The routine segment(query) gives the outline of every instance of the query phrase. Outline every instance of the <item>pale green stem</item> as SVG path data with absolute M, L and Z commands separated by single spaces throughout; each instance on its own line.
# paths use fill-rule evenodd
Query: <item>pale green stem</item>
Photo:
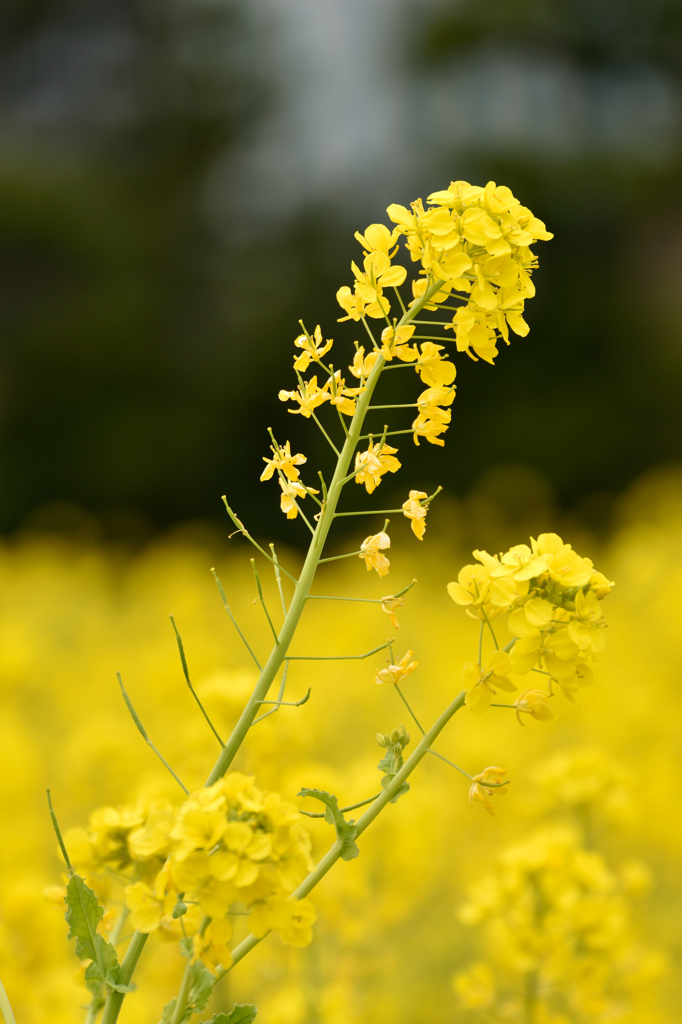
M 278 561 L 275 550 L 274 543 L 269 545 L 272 553 L 275 575 L 280 597 L 282 610 L 285 617 L 287 613 L 286 604 L 283 591 L 282 582 L 282 577 Z
M 5 1024 L 16 1024 L 16 1022 L 10 1002 L 1 981 L 0 982 L 0 1010 L 4 1018 Z
M 342 814 L 344 814 L 373 802 L 381 794 L 375 794 L 374 796 L 345 807 L 339 809 Z M 299 813 L 312 818 L 325 818 L 325 812 L 310 812 L 299 808 Z
M 465 692 L 461 692 L 441 715 L 433 726 L 428 731 L 400 770 L 357 822 L 356 838 L 363 833 L 387 805 L 429 751 L 430 746 L 457 711 L 464 705 Z M 308 895 L 341 857 L 342 844 L 338 839 L 315 868 L 288 899 L 299 900 Z M 232 951 L 232 966 L 227 970 L 220 968 L 217 973 L 219 980 L 266 936 L 260 938 L 250 935 Z
M 371 399 L 385 363 L 383 356 L 379 354 L 367 381 L 366 390 L 359 396 L 355 413 L 353 417 L 328 490 L 326 506 L 319 519 L 300 574 L 287 615 L 278 636 L 279 643 L 275 644 L 244 709 L 207 779 L 205 786 L 211 786 L 226 773 L 243 742 L 286 656 L 305 606 L 329 531 Z M 127 963 L 129 969 L 121 980 L 125 985 L 129 982 L 148 936 L 135 932 L 122 965 Z M 116 1024 L 123 1000 L 123 994 L 111 992 L 108 997 L 101 1024 Z M 441 285 L 436 281 L 404 316 L 397 326 L 408 324 Z M 381 803 L 389 792 L 392 797 L 399 786 L 394 789 L 392 783 L 362 817 L 369 824 L 390 797 Z M 273 563 L 273 558 L 253 540 L 224 500 L 228 513 L 242 533 Z M 394 781 L 399 777 L 421 747 L 421 743 Z M 224 603 L 228 607 L 220 584 L 216 576 Z M 459 708 L 451 706 L 452 710 L 443 723 Z M 379 803 L 378 809 L 373 814 L 373 808 Z M 423 757 L 423 752 L 414 765 Z
M 189 960 L 186 966 L 176 1004 L 170 1024 L 178 1024 L 183 1019 L 185 1012 L 191 984 L 192 974 Z

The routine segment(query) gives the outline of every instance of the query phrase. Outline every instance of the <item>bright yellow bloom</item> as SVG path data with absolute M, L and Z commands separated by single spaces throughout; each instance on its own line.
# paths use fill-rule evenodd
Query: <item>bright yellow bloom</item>
M 417 400 L 417 406 L 420 416 L 446 423 L 450 422 L 451 414 L 448 410 L 440 407 L 452 405 L 455 395 L 455 387 L 438 386 L 429 388 L 420 394 Z
M 448 425 L 439 420 L 435 420 L 420 414 L 414 421 L 412 425 L 414 443 L 418 446 L 420 437 L 424 438 L 430 443 L 440 446 L 444 446 L 444 441 L 438 436 L 447 431 Z
M 509 654 L 504 651 L 493 651 L 482 668 L 478 663 L 466 663 L 463 669 L 463 686 L 466 691 L 465 704 L 475 714 L 481 714 L 487 711 L 498 689 L 510 692 L 516 690 L 517 686 L 508 678 L 511 667 Z
M 407 344 L 416 330 L 415 324 L 399 327 L 387 327 L 382 331 L 381 338 L 382 344 L 381 353 L 388 362 L 395 357 L 405 362 L 414 362 L 418 356 L 418 347 Z
M 303 350 L 301 354 L 295 358 L 294 364 L 294 368 L 301 372 L 306 372 L 311 361 L 319 362 L 321 358 L 330 350 L 334 341 L 330 339 L 325 342 L 323 340 L 320 326 L 317 324 L 313 337 L 303 333 L 297 337 L 294 342 L 295 346 Z
M 358 557 L 364 559 L 368 571 L 375 569 L 380 577 L 384 576 L 388 573 L 390 564 L 389 559 L 380 552 L 390 547 L 390 537 L 383 531 L 377 534 L 368 537 L 361 543 L 361 550 Z
M 408 499 L 402 505 L 403 512 L 404 516 L 411 520 L 411 527 L 413 532 L 418 539 L 422 540 L 425 532 L 426 526 L 425 520 L 429 505 L 425 506 L 420 502 L 428 496 L 425 492 L 410 490 Z
M 393 473 L 402 467 L 398 459 L 394 457 L 397 449 L 383 442 L 377 442 L 373 443 L 370 441 L 367 451 L 357 453 L 355 459 L 356 483 L 365 485 L 367 493 L 371 494 L 381 482 L 382 476 L 389 472 Z
M 350 371 L 354 376 L 362 381 L 366 380 L 369 376 L 376 361 L 379 353 L 375 350 L 369 352 L 365 357 L 365 351 L 363 346 L 358 346 L 353 362 L 349 367 Z
M 355 400 L 357 396 L 365 391 L 365 387 L 353 388 L 347 388 L 345 385 L 345 379 L 341 377 L 341 371 L 335 371 L 334 375 L 328 379 L 323 390 L 328 390 L 330 394 L 330 403 L 335 406 L 344 414 L 351 416 L 355 413 L 356 408 L 356 404 Z
M 458 581 L 449 583 L 447 587 L 448 594 L 456 604 L 469 608 L 474 607 L 480 609 L 487 602 L 492 580 L 490 570 L 482 565 L 471 564 L 463 567 L 458 574 Z M 477 617 L 484 618 L 480 612 Z
M 232 926 L 228 919 L 224 918 L 210 922 L 204 931 L 196 934 L 193 939 L 193 954 L 190 962 L 194 963 L 200 960 L 208 969 L 214 971 L 218 967 L 229 968 L 232 964 L 232 956 L 228 946 L 232 933 Z
M 409 660 L 413 657 L 413 651 L 409 650 L 397 664 L 390 664 L 385 668 L 377 671 L 374 681 L 378 684 L 387 683 L 397 684 L 414 671 L 418 665 L 418 662 Z
M 306 463 L 307 457 L 301 454 L 291 455 L 290 442 L 286 441 L 283 447 L 276 449 L 272 447 L 273 457 L 271 460 L 264 456 L 262 460 L 266 462 L 266 467 L 261 475 L 260 480 L 265 481 L 271 479 L 275 471 L 280 471 L 291 481 L 299 480 L 300 474 L 296 467 Z
M 355 237 L 361 244 L 365 250 L 367 255 L 373 252 L 380 252 L 390 257 L 392 256 L 391 250 L 395 245 L 400 233 L 395 229 L 392 233 L 384 224 L 370 224 L 363 235 L 355 231 Z
M 452 384 L 456 375 L 456 368 L 454 364 L 445 360 L 441 354 L 443 346 L 424 341 L 421 345 L 421 351 L 415 368 L 423 383 L 434 388 Z
M 308 899 L 294 900 L 283 900 L 275 898 L 255 904 L 249 918 L 249 926 L 254 935 L 261 937 L 271 930 L 278 931 L 283 942 L 301 948 L 309 945 L 312 940 L 312 927 L 317 917 L 314 905 Z
M 588 584 L 593 572 L 593 564 L 589 559 L 578 556 L 570 544 L 565 544 L 558 535 L 553 533 L 540 534 L 537 540 L 531 539 L 534 552 L 539 555 L 550 555 L 551 559 L 548 566 L 549 573 L 552 579 L 566 587 L 582 587 Z
M 532 717 L 539 721 L 553 721 L 557 718 L 554 708 L 550 702 L 548 692 L 535 689 L 526 689 L 515 702 L 516 714 L 519 724 L 523 725 L 521 718 L 522 713 L 528 714 Z
M 288 519 L 294 519 L 298 516 L 299 510 L 297 506 L 297 499 L 304 499 L 308 493 L 315 494 L 320 492 L 313 488 L 306 488 L 299 482 L 295 480 L 286 481 L 280 478 L 279 482 L 282 490 L 280 501 L 281 510 L 286 514 Z
M 280 390 L 278 397 L 282 401 L 290 400 L 298 403 L 299 408 L 287 410 L 291 413 L 302 415 L 306 418 L 310 418 L 314 409 L 330 399 L 330 394 L 324 389 L 320 389 L 317 385 L 317 377 L 313 376 L 309 381 L 301 383 L 297 391 Z
M 157 882 L 154 891 L 143 882 L 136 882 L 125 889 L 125 903 L 130 912 L 130 924 L 132 928 L 145 934 L 149 934 L 159 928 L 165 916 L 170 916 L 177 899 L 176 893 L 164 892 L 162 887 Z
M 473 777 L 473 783 L 469 790 L 469 799 L 472 806 L 476 802 L 480 803 L 493 817 L 495 812 L 489 798 L 496 794 L 505 795 L 507 791 L 505 785 L 500 785 L 508 771 L 499 767 L 489 766 L 481 773 Z M 494 787 L 490 787 L 490 783 L 496 783 Z
M 597 594 L 593 592 L 584 593 L 580 590 L 575 597 L 575 612 L 568 627 L 568 631 L 571 639 L 582 652 L 597 654 L 603 649 L 605 642 L 604 629 L 606 625 Z

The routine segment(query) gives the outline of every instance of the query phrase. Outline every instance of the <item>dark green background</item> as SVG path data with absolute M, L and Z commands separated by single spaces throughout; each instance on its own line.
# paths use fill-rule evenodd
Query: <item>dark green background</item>
M 614 495 L 647 467 L 682 456 L 682 362 L 681 313 L 682 217 L 680 128 L 661 155 L 603 148 L 549 151 L 470 143 L 453 151 L 435 144 L 414 172 L 414 192 L 355 202 L 351 184 L 328 202 L 315 201 L 269 228 L 217 232 L 202 198 L 206 173 L 218 156 L 241 145 L 254 124 L 278 103 L 263 70 L 247 59 L 255 43 L 235 2 L 201 8 L 202 16 L 147 3 L 59 4 L 13 0 L 1 14 L 3 72 L 0 89 L 9 103 L 35 58 L 30 47 L 51 26 L 74 30 L 106 17 L 136 39 L 137 55 L 130 73 L 136 116 L 99 131 L 95 144 L 79 148 L 56 129 L 40 131 L 0 160 L 0 529 L 10 532 L 47 505 L 69 502 L 98 517 L 112 533 L 160 528 L 185 519 L 221 517 L 220 495 L 227 490 L 254 531 L 293 537 L 277 509 L 276 487 L 258 484 L 261 456 L 267 452 L 266 425 L 307 453 L 314 468 L 325 463 L 324 441 L 276 400 L 279 387 L 293 388 L 292 343 L 300 317 L 352 351 L 357 326 L 336 324 L 335 290 L 350 279 L 349 262 L 359 253 L 352 231 L 384 217 L 383 208 L 445 186 L 451 178 L 506 183 L 556 234 L 551 243 L 538 243 L 537 296 L 526 309 L 532 333 L 501 352 L 495 368 L 458 356 L 458 394 L 445 450 L 404 440 L 400 452 L 408 469 L 391 501 L 409 485 L 464 494 L 485 471 L 510 462 L 528 464 L 546 477 L 563 505 L 603 518 Z M 475 0 L 413 7 L 400 54 L 406 74 L 509 46 L 565 62 L 589 76 L 647 67 L 663 72 L 681 93 L 682 7 L 672 0 L 543 0 Z M 178 37 L 210 41 L 218 32 L 235 56 L 186 67 L 177 56 Z M 395 374 L 396 401 L 409 400 L 408 375 Z M 232 199 L 243 208 L 258 207 L 258 196 L 245 191 Z

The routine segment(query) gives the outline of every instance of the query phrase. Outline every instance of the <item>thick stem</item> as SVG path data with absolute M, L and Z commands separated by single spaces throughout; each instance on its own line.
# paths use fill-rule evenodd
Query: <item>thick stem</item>
M 189 994 L 192 976 L 191 965 L 188 961 L 185 970 L 173 1015 L 171 1024 L 178 1024 L 183 1018 L 185 1011 Z
M 118 981 L 122 984 L 129 984 L 147 939 L 149 935 L 135 932 L 128 947 L 120 968 Z M 124 993 L 110 992 L 107 999 L 101 1024 L 113 1024 L 117 1021 L 124 998 Z
M 5 1024 L 16 1024 L 15 1018 L 12 1009 L 11 1005 L 1 981 L 0 982 L 0 1010 L 4 1018 Z
M 403 766 L 383 792 L 376 798 L 366 812 L 358 819 L 356 836 L 360 836 L 388 804 L 428 752 L 431 745 L 456 712 L 464 705 L 466 693 L 462 691 L 446 709 L 423 737 Z M 308 895 L 340 858 L 342 845 L 338 839 L 289 899 L 294 900 L 301 899 Z M 262 941 L 263 935 L 261 939 L 249 934 L 232 952 L 232 965 L 229 970 Z M 229 971 L 219 968 L 218 978 L 223 977 Z

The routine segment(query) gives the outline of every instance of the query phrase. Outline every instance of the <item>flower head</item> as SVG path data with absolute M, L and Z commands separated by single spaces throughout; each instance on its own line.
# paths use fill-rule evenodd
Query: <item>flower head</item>
M 263 481 L 271 479 L 275 471 L 281 471 L 290 481 L 299 480 L 300 474 L 296 467 L 306 463 L 307 459 L 304 455 L 300 454 L 291 455 L 290 442 L 286 441 L 283 447 L 271 448 L 273 455 L 272 460 L 264 456 L 262 460 L 266 462 L 266 467 L 261 475 L 260 480 Z
M 357 453 L 355 458 L 356 482 L 365 485 L 367 493 L 371 494 L 381 482 L 382 476 L 389 472 L 393 473 L 402 467 L 398 459 L 394 457 L 397 449 L 383 442 L 370 442 L 367 451 Z
M 554 721 L 557 717 L 554 709 L 548 698 L 549 694 L 545 691 L 534 689 L 526 689 L 515 702 L 516 714 L 519 724 L 523 725 L 521 718 L 522 713 L 528 714 L 532 717 L 539 721 Z
M 383 531 L 379 533 L 368 537 L 362 542 L 359 557 L 364 559 L 368 572 L 375 568 L 381 578 L 388 573 L 390 564 L 389 559 L 380 552 L 389 548 L 391 543 L 388 535 Z
M 326 354 L 331 348 L 334 340 L 330 339 L 325 342 L 323 340 L 320 326 L 317 325 L 313 336 L 308 335 L 307 332 L 300 335 L 294 340 L 294 345 L 302 350 L 301 354 L 295 358 L 294 364 L 294 368 L 301 372 L 306 372 L 311 361 L 319 362 L 322 356 Z
M 422 504 L 423 499 L 427 498 L 427 493 L 415 490 L 410 490 L 408 499 L 403 503 L 402 507 L 404 516 L 411 520 L 410 524 L 413 532 L 418 539 L 422 540 L 425 532 L 426 526 L 425 520 L 428 509 L 428 505 Z

